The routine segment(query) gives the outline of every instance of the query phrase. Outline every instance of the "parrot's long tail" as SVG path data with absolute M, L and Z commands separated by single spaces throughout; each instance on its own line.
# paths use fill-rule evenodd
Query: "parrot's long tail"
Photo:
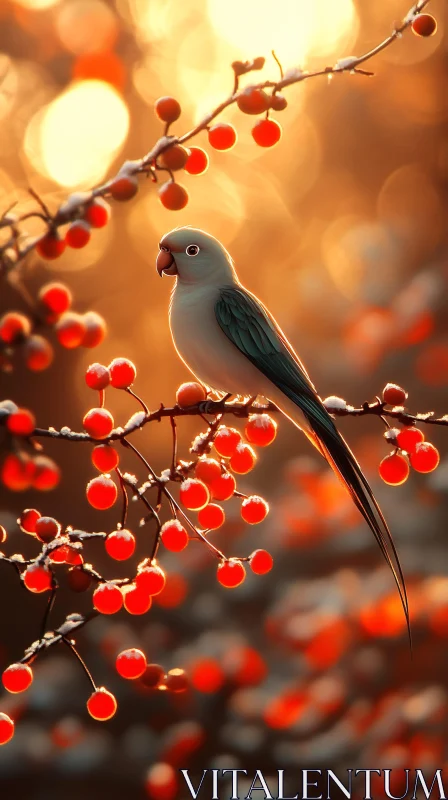
M 301 405 L 301 409 L 309 425 L 309 430 L 305 431 L 308 437 L 328 462 L 349 492 L 355 504 L 371 529 L 392 572 L 399 591 L 407 625 L 409 640 L 412 647 L 408 602 L 405 581 L 397 552 L 388 526 L 364 474 L 354 455 L 338 430 L 334 422 L 321 402 L 317 398 L 316 406 L 307 403 L 306 409 Z

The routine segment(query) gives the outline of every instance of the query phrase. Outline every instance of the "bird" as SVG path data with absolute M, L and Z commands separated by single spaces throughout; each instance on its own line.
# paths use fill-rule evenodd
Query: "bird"
M 324 458 L 345 486 L 357 508 L 373 533 L 396 583 L 406 619 L 410 639 L 409 609 L 405 580 L 397 551 L 387 523 L 370 486 L 355 456 L 339 431 L 332 416 L 327 410 L 308 373 L 285 334 L 264 304 L 240 282 L 232 258 L 222 243 L 210 234 L 198 228 L 186 226 L 172 229 L 160 239 L 156 265 L 159 275 L 176 277 L 169 305 L 169 323 L 174 346 L 180 358 L 198 381 L 221 396 L 262 396 L 275 405 L 309 440 Z

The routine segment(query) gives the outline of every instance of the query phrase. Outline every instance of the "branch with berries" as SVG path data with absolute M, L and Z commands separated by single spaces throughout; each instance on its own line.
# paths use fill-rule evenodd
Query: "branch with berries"
M 281 124 L 270 115 L 285 109 L 288 101 L 281 91 L 311 78 L 324 76 L 328 78 L 345 73 L 373 76 L 362 67 L 368 61 L 398 40 L 408 28 L 421 38 L 436 34 L 437 24 L 433 16 L 423 12 L 430 0 L 418 0 L 403 19 L 382 42 L 362 55 L 341 58 L 334 65 L 310 72 L 296 67 L 285 71 L 274 52 L 273 57 L 280 72 L 279 80 L 267 80 L 241 88 L 239 79 L 263 68 L 265 60 L 262 56 L 246 62 L 237 61 L 232 64 L 233 86 L 230 95 L 191 129 L 180 135 L 171 134 L 171 127 L 181 116 L 181 106 L 175 98 L 163 97 L 155 102 L 155 113 L 164 125 L 163 134 L 146 155 L 139 159 L 125 162 L 114 176 L 101 185 L 87 191 L 73 193 L 53 212 L 34 191 L 29 190 L 36 202 L 36 209 L 19 215 L 10 207 L 0 218 L 0 230 L 4 234 L 0 246 L 0 275 L 8 278 L 21 293 L 30 310 L 30 314 L 12 311 L 0 319 L 0 368 L 10 371 L 15 348 L 22 349 L 27 366 L 36 372 L 45 369 L 53 360 L 53 347 L 40 330 L 46 326 L 55 329 L 56 337 L 64 347 L 95 347 L 105 336 L 105 323 L 94 311 L 81 315 L 70 309 L 69 289 L 57 283 L 43 287 L 37 302 L 31 298 L 24 285 L 19 269 L 21 262 L 33 251 L 46 260 L 55 260 L 68 248 L 79 249 L 88 245 L 94 229 L 106 226 L 111 214 L 110 200 L 120 202 L 132 199 L 139 190 L 139 178 L 145 176 L 158 186 L 158 196 L 164 207 L 170 210 L 180 210 L 188 204 L 188 190 L 175 177 L 182 169 L 192 176 L 206 173 L 210 158 L 203 148 L 186 145 L 200 133 L 207 132 L 209 146 L 218 151 L 230 151 L 237 142 L 237 131 L 231 123 L 216 121 L 226 109 L 235 104 L 243 114 L 261 116 L 252 129 L 252 136 L 258 146 L 268 148 L 278 144 L 282 135 Z M 39 236 L 29 237 L 23 224 L 30 218 L 40 219 L 45 227 Z M 159 181 L 161 175 L 168 176 L 168 180 Z

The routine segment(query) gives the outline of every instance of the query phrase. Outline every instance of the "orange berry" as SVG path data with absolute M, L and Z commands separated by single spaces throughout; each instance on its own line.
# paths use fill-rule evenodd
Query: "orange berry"
M 263 521 L 266 517 L 269 511 L 269 505 L 262 497 L 252 495 L 244 499 L 241 506 L 241 515 L 244 521 L 250 524 L 257 524 Z
M 212 481 L 209 485 L 210 494 L 214 500 L 223 501 L 230 499 L 234 494 L 236 487 L 236 482 L 234 476 L 229 473 L 223 473 L 220 477 Z
M 181 483 L 179 495 L 180 497 L 180 501 L 188 510 L 198 510 L 204 507 L 210 500 L 210 495 L 207 486 L 199 480 L 195 479 L 186 479 Z
M 243 112 L 250 115 L 255 115 L 263 113 L 269 108 L 270 102 L 270 98 L 263 89 L 252 87 L 248 87 L 239 94 L 237 101 L 237 107 Z
M 383 401 L 391 405 L 397 406 L 403 405 L 406 400 L 408 396 L 406 391 L 401 387 L 395 384 L 388 383 L 383 390 Z
M 210 503 L 198 512 L 198 521 L 201 528 L 215 530 L 222 526 L 225 520 L 225 513 L 221 506 Z
M 234 588 L 240 585 L 244 580 L 246 576 L 246 572 L 242 563 L 234 559 L 229 559 L 220 563 L 218 567 L 217 574 L 218 581 L 226 588 Z
M 123 595 L 119 587 L 112 583 L 105 582 L 107 583 L 101 583 L 95 590 L 92 597 L 94 607 L 102 614 L 109 615 L 117 613 L 123 607 Z
M 248 420 L 245 427 L 245 436 L 250 443 L 259 446 L 267 446 L 273 442 L 277 433 L 277 424 L 268 414 L 264 413 L 260 414 L 251 415 Z
M 123 561 L 128 559 L 135 553 L 136 541 L 134 536 L 128 529 L 118 529 L 108 535 L 105 541 L 105 547 L 106 551 L 110 557 L 118 561 Z
M 235 129 L 230 123 L 217 123 L 208 129 L 208 139 L 210 144 L 214 149 L 222 151 L 231 149 L 237 143 L 237 134 Z
M 229 428 L 223 425 L 218 428 L 218 429 L 213 442 L 215 448 L 219 455 L 226 457 L 230 457 L 235 453 L 237 446 L 241 443 L 242 439 L 240 432 L 234 428 Z
M 159 158 L 160 165 L 172 171 L 175 171 L 184 168 L 189 158 L 189 152 L 184 146 L 177 144 L 172 145 L 166 150 L 162 152 Z
M 54 353 L 52 346 L 42 335 L 31 335 L 24 345 L 23 352 L 25 362 L 27 367 L 34 372 L 39 372 L 48 368 L 53 361 Z
M 424 441 L 425 437 L 423 431 L 413 426 L 409 426 L 400 430 L 396 438 L 398 446 L 403 450 L 410 454 L 413 452 L 418 444 Z
M 108 437 L 114 428 L 114 420 L 112 414 L 107 409 L 101 408 L 91 408 L 85 415 L 83 419 L 83 427 L 89 435 L 96 439 L 103 439 Z
M 137 374 L 135 365 L 129 359 L 123 358 L 115 358 L 109 365 L 108 369 L 110 376 L 110 383 L 114 388 L 123 389 L 129 388 L 135 380 Z
M 268 573 L 272 569 L 273 565 L 273 559 L 270 553 L 262 549 L 258 549 L 251 554 L 249 558 L 249 562 L 251 570 L 256 574 L 261 575 Z
M 115 715 L 117 708 L 117 701 L 113 694 L 112 694 L 103 687 L 100 687 L 92 693 L 87 702 L 87 710 L 92 718 L 99 721 L 106 721 L 110 719 Z
M 209 158 L 207 152 L 201 148 L 197 147 L 189 147 L 190 153 L 187 161 L 185 165 L 185 170 L 192 175 L 199 175 L 204 173 L 208 169 L 209 163 Z
M 183 384 L 177 389 L 176 396 L 176 403 L 182 408 L 192 406 L 204 401 L 206 398 L 206 391 L 204 386 L 196 382 L 188 382 Z
M 117 177 L 109 187 L 109 190 L 113 199 L 117 201 L 127 201 L 133 198 L 138 193 L 138 180 L 136 176 L 132 175 L 127 175 L 125 176 Z
M 220 477 L 222 472 L 221 464 L 214 459 L 206 457 L 201 457 L 197 462 L 195 466 L 195 477 L 207 484 Z
M 282 129 L 279 123 L 272 119 L 262 119 L 255 124 L 251 131 L 252 136 L 254 140 L 259 146 L 267 148 L 274 146 L 281 139 L 282 133 Z
M 252 470 L 256 462 L 256 455 L 253 449 L 248 445 L 244 443 L 237 444 L 237 447 L 230 459 L 229 466 L 235 472 L 239 474 L 245 474 Z
M 416 445 L 414 450 L 410 455 L 410 461 L 411 465 L 417 472 L 424 473 L 429 473 L 436 469 L 440 461 L 440 454 L 435 446 L 428 442 L 421 442 Z
M 181 113 L 181 107 L 179 103 L 174 97 L 165 96 L 158 99 L 155 103 L 154 110 L 159 119 L 164 122 L 171 123 L 177 120 Z
M 429 14 L 423 13 L 417 15 L 414 19 L 412 23 L 412 29 L 415 34 L 419 36 L 425 37 L 429 37 L 435 34 L 437 30 L 437 22 L 435 18 Z
M 172 519 L 163 524 L 160 533 L 161 540 L 166 548 L 172 552 L 181 552 L 188 544 L 189 538 L 186 530 L 182 524 L 176 519 Z
M 409 473 L 409 465 L 407 459 L 401 455 L 396 453 L 391 453 L 380 462 L 379 469 L 379 473 L 384 482 L 390 485 L 401 485 L 407 480 Z
M 113 506 L 116 501 L 118 492 L 116 484 L 112 480 L 109 475 L 102 475 L 92 479 L 87 485 L 86 494 L 88 501 L 93 508 L 100 510 L 105 510 Z
M 89 388 L 99 391 L 106 388 L 110 382 L 110 376 L 109 369 L 103 365 L 96 362 L 88 367 L 86 371 L 85 378 L 86 383 Z
M 167 210 L 180 210 L 187 205 L 189 197 L 187 190 L 180 184 L 170 180 L 161 185 L 158 191 L 158 195 L 161 202 Z
M 77 313 L 68 311 L 62 315 L 56 324 L 55 329 L 57 338 L 61 345 L 68 349 L 73 349 L 80 346 L 86 333 L 86 327 L 83 317 Z

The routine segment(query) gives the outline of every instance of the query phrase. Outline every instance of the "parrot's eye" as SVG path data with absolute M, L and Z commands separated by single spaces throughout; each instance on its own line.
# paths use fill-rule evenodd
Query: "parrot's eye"
M 195 256 L 199 253 L 200 249 L 198 245 L 194 244 L 190 244 L 186 249 L 186 254 L 189 256 Z

